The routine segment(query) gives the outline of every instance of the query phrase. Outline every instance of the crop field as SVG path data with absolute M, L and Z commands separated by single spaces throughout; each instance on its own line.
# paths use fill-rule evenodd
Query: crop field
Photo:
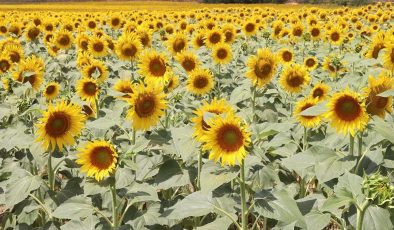
M 393 107 L 394 85 L 394 3 L 379 3 L 357 7 L 344 7 L 329 5 L 234 5 L 158 2 L 75 2 L 38 4 L 0 4 L 0 229 L 35 229 L 90 230 L 95 229 L 180 230 L 184 229 L 215 230 L 305 229 L 310 230 L 394 230 L 394 124 Z

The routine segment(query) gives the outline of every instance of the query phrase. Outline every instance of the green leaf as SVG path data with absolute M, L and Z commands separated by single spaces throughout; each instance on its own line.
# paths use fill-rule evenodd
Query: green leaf
M 390 230 L 394 229 L 393 223 L 391 222 L 390 218 L 390 214 L 389 210 L 385 209 L 375 206 L 369 206 L 366 211 L 364 217 L 362 229 L 365 230 L 377 229 L 382 230 Z
M 151 185 L 144 183 L 139 183 L 135 182 L 128 186 L 127 189 L 127 193 L 126 195 L 132 199 L 132 203 L 142 202 L 151 201 L 159 201 L 156 188 Z
M 78 196 L 70 198 L 56 208 L 52 215 L 57 218 L 63 219 L 80 220 L 80 218 L 84 218 L 89 216 L 93 214 L 93 207 L 89 198 L 81 196 Z
M 202 226 L 195 228 L 198 230 L 227 230 L 232 223 L 232 221 L 227 217 L 222 217 L 214 220 L 214 221 Z
M 119 189 L 124 188 L 131 184 L 133 182 L 134 178 L 134 176 L 132 170 L 128 168 L 118 168 L 116 171 L 115 175 L 116 183 L 116 188 Z
M 377 95 L 378 96 L 383 97 L 387 97 L 394 96 L 394 89 L 390 89 L 390 90 L 385 91 Z
M 160 168 L 158 174 L 155 179 L 155 182 L 158 189 L 168 189 L 172 187 L 178 186 L 182 186 L 187 184 L 190 183 L 189 176 L 189 174 L 187 170 L 182 170 L 177 161 L 176 161 L 172 159 L 168 159 Z
M 322 101 L 313 106 L 308 108 L 308 109 L 303 110 L 300 114 L 302 116 L 318 116 L 326 112 L 327 110 L 327 105 L 326 107 L 327 102 L 326 101 Z
M 330 214 L 323 214 L 315 212 L 312 212 L 305 215 L 305 220 L 307 225 L 307 229 L 313 230 L 316 229 L 324 229 L 329 223 L 331 218 Z
M 393 129 L 394 131 L 394 125 L 391 124 L 387 122 L 384 122 L 382 119 L 375 116 L 373 120 L 374 127 L 374 131 L 375 130 L 386 139 L 392 143 L 394 143 L 394 134 Z
M 165 145 L 163 149 L 166 153 L 170 154 L 174 154 L 177 156 L 181 157 L 185 162 L 191 159 L 197 159 L 199 149 L 198 148 L 198 144 L 193 137 L 193 132 L 194 132 L 191 126 L 186 126 L 182 127 L 176 128 L 171 128 L 170 130 L 172 139 L 170 141 L 170 145 Z
M 345 173 L 344 175 L 338 178 L 338 182 L 336 186 L 334 188 L 335 194 L 339 197 L 347 197 L 355 200 L 356 201 L 364 197 L 363 193 L 362 192 L 362 184 L 363 180 L 360 176 L 353 174 L 349 173 Z
M 201 175 L 201 190 L 206 192 L 210 192 L 222 185 L 229 182 L 237 176 L 238 174 L 237 172 L 231 171 L 220 166 L 212 161 L 207 161 L 209 162 L 205 162 L 202 168 Z
M 166 217 L 170 219 L 175 219 L 180 220 L 192 216 L 202 216 L 207 214 L 213 211 L 214 207 L 211 193 L 205 193 L 198 191 L 189 195 L 182 200 L 177 203 L 166 212 L 171 212 Z
M 92 215 L 90 216 L 89 216 L 85 219 L 83 221 L 79 220 L 70 220 L 60 227 L 61 230 L 93 230 L 97 229 L 96 226 L 99 222 L 99 220 L 97 216 Z
M 5 193 L 5 205 L 10 208 L 15 205 L 27 198 L 31 192 L 39 188 L 42 182 L 42 179 L 38 176 L 28 175 L 24 177 L 11 182 L 7 185 Z

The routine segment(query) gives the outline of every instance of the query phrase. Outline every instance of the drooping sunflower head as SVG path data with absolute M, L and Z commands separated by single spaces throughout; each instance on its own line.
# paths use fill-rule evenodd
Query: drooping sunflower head
M 234 165 L 238 163 L 241 164 L 247 153 L 246 149 L 250 143 L 250 134 L 249 127 L 245 124 L 237 117 L 231 114 L 223 118 L 220 116 L 216 116 L 207 122 L 211 128 L 206 132 L 202 138 L 203 143 L 203 150 L 209 151 L 209 158 L 216 162 L 221 159 L 221 165 Z
M 87 143 L 83 148 L 79 149 L 79 153 L 77 154 L 77 158 L 76 163 L 81 164 L 81 172 L 87 173 L 87 177 L 94 177 L 98 181 L 99 181 L 108 176 L 115 171 L 117 163 L 118 155 L 113 146 L 109 142 L 101 140 L 95 140 L 95 141 Z
M 214 46 L 212 50 L 212 54 L 214 62 L 218 64 L 228 64 L 232 59 L 232 51 L 231 46 L 227 43 L 219 43 Z
M 392 108 L 393 103 L 391 96 L 385 97 L 377 96 L 381 93 L 394 88 L 394 79 L 383 73 L 377 78 L 370 76 L 369 79 L 369 83 L 367 88 L 365 89 L 366 107 L 367 112 L 371 115 L 375 115 L 379 116 L 384 119 L 386 112 L 391 113 L 393 109 Z
M 380 33 L 375 34 L 370 45 L 368 49 L 368 51 L 365 56 L 368 58 L 372 58 L 377 59 L 381 50 L 385 48 L 385 34 L 384 32 L 380 32 Z
M 328 107 L 328 111 L 325 116 L 331 121 L 331 126 L 337 130 L 337 132 L 345 134 L 349 133 L 353 136 L 359 131 L 363 130 L 367 124 L 369 118 L 366 110 L 364 102 L 361 102 L 360 95 L 352 91 L 347 88 L 347 89 L 342 92 L 335 93 L 332 97 L 327 105 Z
M 225 100 L 223 99 L 218 100 L 215 98 L 209 103 L 206 101 L 204 101 L 203 105 L 199 108 L 194 111 L 195 116 L 191 120 L 194 124 L 194 135 L 196 139 L 197 140 L 201 142 L 203 137 L 207 131 L 211 128 L 208 124 L 209 117 L 205 115 L 210 114 L 218 115 L 223 114 L 234 114 L 235 112 L 231 105 Z
M 323 83 L 317 83 L 313 88 L 310 93 L 310 97 L 318 100 L 319 101 L 325 100 L 328 96 L 329 90 L 330 92 L 330 87 L 327 85 Z
M 47 84 L 43 92 L 43 96 L 49 101 L 50 101 L 56 98 L 58 95 L 60 91 L 60 84 L 59 84 L 55 82 L 51 82 Z
M 166 73 L 168 70 L 167 64 L 167 60 L 166 56 L 162 53 L 159 53 L 154 50 L 148 50 L 143 53 L 142 54 L 140 58 L 139 69 L 141 75 L 146 78 L 150 78 L 153 80 L 157 80 L 159 81 L 165 77 Z
M 99 36 L 94 36 L 89 39 L 88 47 L 88 51 L 95 57 L 102 57 L 107 55 L 108 53 L 108 43 L 104 36 L 98 37 Z
M 99 60 L 91 59 L 87 64 L 83 66 L 83 72 L 82 70 L 83 76 L 83 77 L 97 80 L 98 83 L 101 83 L 105 81 L 108 77 L 109 73 L 107 68 L 103 62 Z
M 307 57 L 304 61 L 304 64 L 306 68 L 310 71 L 314 70 L 314 68 L 315 70 L 318 64 L 318 62 L 317 58 L 316 58 L 312 56 L 311 57 Z
M 40 58 L 34 55 L 29 57 L 20 63 L 19 64 L 16 70 L 13 74 L 13 78 L 17 81 L 24 84 L 24 83 L 29 82 L 34 90 L 39 90 L 39 86 L 40 87 L 43 80 L 44 70 L 44 61 Z
M 119 59 L 126 61 L 132 61 L 136 59 L 139 55 L 142 50 L 142 44 L 139 38 L 134 34 L 128 33 L 126 33 L 120 37 L 116 43 L 115 48 L 116 54 L 118 55 Z
M 136 89 L 131 98 L 128 102 L 130 103 L 131 107 L 127 113 L 127 117 L 132 121 L 132 125 L 135 130 L 146 130 L 155 125 L 159 122 L 160 118 L 164 115 L 164 111 L 167 107 L 167 102 L 165 99 L 165 95 L 161 88 L 156 87 L 148 85 L 146 88 L 144 85 L 139 85 Z
M 389 42 L 390 41 L 388 38 L 385 44 L 385 50 L 383 56 L 383 66 L 387 69 L 393 72 L 394 72 L 394 43 L 393 41 Z M 394 38 L 393 39 L 394 41 Z
M 313 128 L 319 125 L 319 124 L 321 120 L 320 116 L 311 116 L 301 115 L 302 112 L 311 107 L 316 105 L 318 101 L 317 99 L 311 98 L 305 98 L 305 99 L 298 101 L 295 106 L 294 112 L 293 112 L 296 119 L 303 126 L 307 128 Z
M 4 73 L 8 72 L 11 68 L 12 64 L 13 64 L 9 56 L 5 54 L 1 54 L 3 55 L 0 55 L 0 74 L 3 73 Z
M 131 81 L 132 80 L 126 79 L 120 79 L 115 83 L 114 88 L 114 90 L 124 94 L 124 95 L 120 96 L 124 99 L 130 99 L 135 90 L 135 87 Z
M 287 66 L 286 67 L 280 77 L 280 85 L 286 92 L 291 93 L 299 93 L 310 81 L 310 77 L 305 67 L 298 64 L 292 64 Z
M 279 56 L 282 63 L 286 64 L 291 63 L 294 59 L 294 55 L 293 51 L 287 48 L 282 48 L 282 49 L 278 51 L 278 56 Z
M 278 62 L 276 57 L 270 50 L 266 49 L 259 49 L 256 56 L 251 56 L 248 60 L 248 71 L 246 74 L 247 77 L 253 81 L 253 84 L 262 87 L 267 84 L 271 81 L 276 71 L 277 65 Z
M 181 65 L 184 69 L 186 72 L 190 72 L 196 69 L 199 65 L 199 61 L 197 55 L 196 56 L 193 52 L 185 51 L 183 52 L 178 54 L 175 58 Z
M 78 94 L 81 98 L 82 99 L 87 101 L 91 103 L 95 103 L 95 102 L 98 97 L 100 90 L 100 89 L 96 81 L 97 80 L 95 80 L 91 78 L 83 78 L 79 80 L 78 79 L 76 89 Z
M 187 81 L 187 88 L 192 94 L 199 95 L 204 95 L 208 93 L 213 89 L 214 85 L 214 78 L 212 74 L 209 70 L 203 69 L 197 69 L 188 74 L 189 75 Z
M 169 38 L 167 42 L 167 46 L 170 52 L 174 55 L 186 50 L 188 46 L 188 42 L 187 37 L 184 33 L 175 33 Z
M 54 41 L 56 46 L 61 49 L 68 49 L 72 46 L 74 38 L 73 37 L 71 32 L 66 30 L 59 30 L 55 35 Z
M 42 112 L 43 117 L 39 119 L 40 123 L 37 125 L 38 129 L 37 136 L 38 134 L 37 141 L 42 141 L 45 149 L 53 151 L 57 146 L 61 151 L 65 145 L 72 145 L 76 142 L 74 138 L 80 134 L 84 126 L 85 118 L 81 112 L 81 108 L 77 105 L 76 105 L 63 100 L 55 105 L 49 104 L 47 111 Z

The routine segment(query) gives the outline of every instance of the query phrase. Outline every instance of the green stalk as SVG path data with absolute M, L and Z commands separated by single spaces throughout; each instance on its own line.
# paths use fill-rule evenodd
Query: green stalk
M 133 129 L 132 134 L 132 140 L 131 141 L 132 145 L 135 145 L 136 139 L 136 131 L 137 130 Z
M 254 123 L 256 119 L 255 120 L 256 116 L 255 112 L 256 108 L 256 102 L 255 104 L 256 98 L 256 92 L 257 88 L 256 85 L 253 85 L 252 88 L 252 99 L 251 97 L 252 101 L 252 122 Z
M 117 228 L 119 226 L 118 221 L 117 215 L 117 211 L 116 206 L 117 208 L 116 193 L 116 189 L 115 184 L 116 182 L 114 177 L 113 185 L 111 186 L 110 187 L 112 198 L 112 219 L 113 219 L 112 223 L 112 227 Z
M 305 126 L 304 128 L 303 143 L 303 149 L 304 151 L 308 149 L 308 140 L 307 142 L 308 134 L 308 130 Z
M 203 155 L 202 151 L 203 150 L 199 151 L 198 164 L 198 169 L 197 182 L 197 186 L 198 190 L 201 190 L 201 182 L 200 184 L 201 177 L 202 161 L 202 155 Z
M 53 192 L 54 188 L 54 171 L 52 167 L 52 152 L 50 152 L 48 158 L 47 167 L 48 179 L 48 183 L 49 187 Z
M 370 204 L 368 200 L 365 200 L 361 207 L 357 207 L 357 221 L 356 230 L 362 230 L 362 228 L 365 212 L 367 208 L 368 208 Z
M 349 149 L 349 154 L 350 156 L 354 156 L 354 135 L 353 137 L 350 133 Z
M 360 132 L 358 136 L 358 157 L 361 157 L 362 153 L 363 136 L 363 132 Z
M 240 184 L 241 196 L 242 214 L 242 230 L 247 230 L 247 216 L 246 214 L 247 210 L 246 201 L 246 197 L 245 178 L 245 172 L 244 159 L 241 163 L 240 170 Z

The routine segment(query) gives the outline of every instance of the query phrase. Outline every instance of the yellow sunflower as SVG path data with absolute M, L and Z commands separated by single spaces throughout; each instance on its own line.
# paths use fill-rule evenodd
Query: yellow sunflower
M 282 49 L 278 51 L 278 56 L 279 56 L 282 63 L 286 64 L 291 63 L 294 59 L 294 55 L 293 51 L 287 48 L 282 48 Z
M 20 61 L 24 59 L 24 52 L 22 47 L 14 44 L 11 44 L 6 46 L 3 51 L 4 54 L 9 56 L 11 61 L 14 63 L 20 63 Z
M 139 36 L 133 35 L 135 34 L 126 33 L 120 37 L 116 43 L 115 48 L 116 54 L 118 55 L 119 59 L 126 61 L 132 61 L 136 59 L 140 53 L 142 49 L 142 44 L 138 37 Z
M 179 62 L 186 72 L 190 72 L 196 69 L 199 65 L 199 61 L 197 55 L 192 52 L 186 51 L 185 51 L 176 55 L 175 59 Z
M 114 90 L 124 94 L 123 96 L 122 94 L 122 98 L 127 99 L 131 98 L 131 95 L 134 93 L 135 87 L 131 81 L 132 80 L 124 79 L 120 79 L 115 83 L 114 88 Z
M 49 82 L 51 83 L 47 84 L 43 92 L 43 96 L 49 101 L 50 101 L 56 98 L 58 95 L 60 91 L 60 84 L 59 84 L 55 82 Z
M 82 99 L 87 101 L 91 103 L 95 103 L 98 97 L 100 90 L 100 89 L 96 81 L 96 80 L 89 78 L 83 78 L 79 80 L 78 79 L 76 89 L 78 94 L 81 98 Z
M 383 32 L 382 32 L 375 34 L 368 49 L 368 51 L 365 56 L 368 58 L 372 58 L 377 59 L 381 50 L 385 48 L 385 33 Z
M 87 143 L 84 147 L 79 149 L 78 151 L 76 163 L 81 164 L 81 172 L 86 173 L 88 177 L 94 177 L 98 181 L 102 180 L 103 178 L 108 176 L 115 171 L 116 168 L 118 155 L 113 146 L 109 142 L 102 140 L 95 140 L 95 141 Z
M 167 65 L 167 58 L 163 53 L 159 53 L 154 50 L 146 50 L 141 56 L 139 66 L 138 64 L 140 74 L 147 80 L 150 81 L 161 83 L 165 82 L 167 79 L 166 77 L 168 76 L 169 68 Z
M 201 107 L 194 111 L 195 116 L 191 120 L 194 124 L 194 135 L 196 139 L 197 140 L 201 142 L 203 137 L 208 129 L 210 128 L 207 123 L 207 117 L 204 116 L 208 113 L 219 115 L 222 114 L 234 114 L 235 112 L 231 105 L 225 100 L 223 99 L 218 100 L 215 98 L 209 103 L 206 100 Z
M 212 52 L 213 59 L 216 64 L 228 64 L 232 59 L 232 53 L 231 46 L 227 43 L 220 43 L 218 44 L 217 44 L 213 47 Z
M 105 81 L 108 77 L 109 73 L 107 68 L 103 62 L 99 60 L 97 60 L 91 59 L 88 64 L 84 65 L 82 71 L 83 77 L 97 80 L 98 83 L 101 83 Z
M 316 58 L 312 56 L 311 57 L 307 57 L 304 61 L 304 64 L 306 68 L 310 71 L 314 70 L 314 68 L 315 70 L 318 64 L 318 62 L 317 58 Z
M 312 128 L 318 126 L 321 120 L 320 116 L 309 116 L 301 115 L 302 112 L 307 109 L 317 104 L 318 100 L 313 98 L 306 98 L 302 100 L 301 100 L 296 103 L 295 108 L 293 113 L 297 121 L 303 126 L 307 128 Z
M 253 84 L 259 86 L 257 87 L 262 87 L 267 84 L 271 81 L 276 71 L 278 62 L 276 57 L 270 50 L 266 49 L 260 49 L 257 51 L 257 55 L 251 56 L 248 60 L 247 64 L 248 70 L 246 74 L 247 77 L 252 80 Z
M 175 33 L 169 38 L 167 42 L 167 46 L 170 52 L 174 55 L 186 50 L 188 47 L 188 41 L 187 36 L 183 33 Z
M 224 42 L 231 44 L 232 43 L 235 41 L 237 35 L 236 30 L 233 24 L 228 23 L 222 26 L 222 33 L 224 34 L 225 38 Z
M 108 43 L 104 36 L 100 37 L 96 36 L 94 36 L 89 39 L 88 47 L 88 51 L 95 57 L 102 57 L 107 55 L 108 53 Z
M 43 117 L 39 119 L 40 123 L 37 125 L 38 131 L 37 136 L 37 141 L 42 141 L 45 149 L 51 149 L 53 152 L 57 146 L 61 152 L 65 145 L 73 145 L 75 141 L 74 137 L 80 135 L 81 131 L 84 127 L 85 119 L 84 115 L 81 112 L 81 108 L 77 105 L 76 105 L 63 100 L 55 105 L 49 104 L 47 111 L 42 111 Z
M 286 66 L 281 75 L 279 81 L 280 85 L 286 92 L 291 93 L 297 93 L 301 91 L 310 81 L 310 77 L 309 74 L 304 66 L 297 64 L 293 64 Z
M 343 33 L 341 29 L 337 27 L 332 27 L 331 29 L 327 31 L 327 38 L 330 43 L 335 45 L 339 45 L 342 44 L 344 37 Z
M 366 110 L 364 102 L 362 102 L 358 93 L 352 91 L 347 88 L 347 89 L 342 92 L 335 93 L 330 100 L 328 104 L 328 111 L 325 116 L 327 118 L 331 121 L 331 126 L 337 130 L 337 132 L 345 134 L 349 133 L 353 136 L 355 136 L 356 132 L 364 129 L 367 124 L 369 118 Z
M 387 69 L 393 72 L 394 72 L 394 43 L 393 41 L 389 42 L 391 40 L 388 40 L 385 45 L 385 48 L 383 56 L 383 66 Z
M 77 43 L 76 41 L 78 48 L 79 48 L 84 51 L 88 51 L 89 37 L 87 34 L 83 33 L 79 33 L 77 36 Z
M 5 73 L 9 71 L 13 63 L 12 62 L 9 56 L 5 54 L 1 54 L 3 55 L 0 55 L 0 74 L 1 74 Z
M 13 79 L 23 84 L 27 82 L 29 82 L 34 90 L 38 90 L 41 85 L 43 80 L 44 70 L 44 62 L 42 59 L 35 56 L 30 56 L 19 64 L 17 69 L 13 74 Z
M 86 104 L 82 106 L 82 113 L 86 116 L 87 120 L 89 118 L 97 118 L 97 111 L 96 104 L 94 103 L 88 103 L 90 104 Z
M 384 119 L 386 112 L 391 113 L 393 109 L 392 108 L 393 103 L 392 101 L 392 97 L 385 97 L 377 96 L 381 93 L 394 88 L 394 79 L 383 73 L 377 78 L 370 76 L 369 81 L 368 87 L 364 89 L 365 93 L 366 102 L 366 109 L 369 114 L 379 116 Z
M 36 40 L 39 36 L 41 32 L 40 28 L 33 24 L 30 24 L 25 30 L 25 36 L 28 41 Z
M 61 49 L 68 49 L 72 46 L 73 42 L 73 38 L 74 39 L 71 32 L 66 30 L 60 30 L 55 34 L 54 41 L 56 46 Z
M 206 42 L 205 43 L 206 38 L 205 36 L 205 32 L 204 30 L 200 30 L 196 32 L 193 38 L 192 43 L 193 41 L 193 46 L 195 49 L 199 49 L 201 47 L 205 46 Z
M 165 98 L 166 96 L 163 92 L 161 88 L 150 86 L 149 85 L 146 87 L 140 84 L 135 90 L 129 102 L 131 106 L 127 113 L 127 117 L 132 121 L 132 125 L 133 129 L 138 130 L 146 130 L 155 125 L 159 122 L 160 118 L 164 115 L 165 111 L 164 111 L 167 107 L 167 102 Z
M 220 30 L 218 29 L 214 29 L 206 31 L 206 34 L 205 45 L 210 48 L 214 47 L 215 45 L 220 43 L 224 41 L 224 36 Z
M 217 162 L 220 158 L 222 165 L 228 164 L 229 165 L 234 165 L 238 163 L 242 163 L 247 153 L 246 149 L 249 145 L 251 141 L 249 127 L 245 124 L 241 122 L 240 118 L 237 117 L 231 114 L 232 115 L 228 115 L 224 118 L 217 116 L 209 120 L 207 125 L 210 127 L 202 138 L 203 143 L 203 150 L 211 152 L 210 153 L 208 158 Z
M 245 22 L 242 27 L 243 33 L 247 36 L 252 36 L 256 34 L 258 30 L 258 26 L 256 24 L 253 20 L 249 20 Z
M 197 69 L 190 73 L 189 74 L 187 81 L 187 88 L 192 94 L 199 95 L 203 95 L 208 93 L 213 89 L 214 85 L 214 78 L 212 74 L 209 70 L 203 69 Z
M 330 87 L 327 85 L 323 83 L 317 83 L 313 88 L 310 93 L 310 97 L 318 100 L 319 101 L 325 100 L 328 96 L 329 90 L 330 92 Z

